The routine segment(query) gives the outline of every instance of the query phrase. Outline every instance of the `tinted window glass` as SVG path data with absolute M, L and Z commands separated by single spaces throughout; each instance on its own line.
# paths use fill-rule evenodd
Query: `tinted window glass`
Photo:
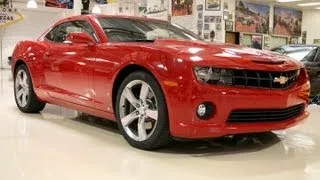
M 90 24 L 88 22 L 84 21 L 72 21 L 64 23 L 63 23 L 53 28 L 46 36 L 46 38 L 50 40 L 55 42 L 62 43 L 66 40 L 66 38 L 69 33 L 80 32 L 86 32 L 94 38 L 94 31 Z
M 317 47 L 317 52 L 316 57 L 314 61 L 319 62 L 320 62 L 320 49 L 318 48 Z
M 306 57 L 310 52 L 311 50 L 306 49 L 304 50 L 298 51 L 288 52 L 287 56 L 288 56 L 299 61 L 300 61 Z
M 145 19 L 139 19 L 117 18 L 111 18 L 103 17 L 98 19 L 100 24 L 108 38 L 109 41 L 123 42 L 138 41 L 150 40 L 161 39 L 171 39 L 192 40 L 198 40 L 200 39 L 197 35 L 186 29 L 179 26 L 166 21 L 151 20 Z
M 315 57 L 317 53 L 317 49 L 313 49 L 308 55 L 304 57 L 302 61 L 304 61 L 313 62 Z

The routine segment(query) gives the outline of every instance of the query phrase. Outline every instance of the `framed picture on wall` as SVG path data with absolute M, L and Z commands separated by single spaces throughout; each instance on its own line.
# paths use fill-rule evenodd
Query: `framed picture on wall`
M 210 25 L 208 24 L 204 24 L 204 30 L 210 30 Z
M 302 44 L 306 44 L 307 32 L 308 31 L 303 31 L 302 34 Z
M 291 44 L 298 44 L 298 37 L 291 37 Z
M 219 11 L 221 6 L 221 0 L 205 0 L 205 9 L 211 11 Z
M 233 31 L 233 21 L 226 21 L 225 24 L 225 31 Z
M 264 35 L 264 45 L 263 49 L 266 50 L 270 50 L 270 38 L 271 40 L 270 36 L 266 35 L 265 37 Z
M 210 34 L 207 32 L 205 33 L 204 34 L 204 39 L 206 40 L 210 38 Z
M 222 29 L 221 24 L 222 23 L 216 23 L 216 30 L 219 31 Z
M 222 16 L 216 16 L 216 21 L 217 23 L 221 23 L 222 21 Z
M 262 36 L 260 35 L 252 35 L 252 48 L 258 49 L 262 49 Z
M 320 39 L 314 39 L 313 42 L 315 45 L 320 45 Z
M 197 5 L 197 11 L 203 11 L 203 5 L 201 4 L 199 5 Z

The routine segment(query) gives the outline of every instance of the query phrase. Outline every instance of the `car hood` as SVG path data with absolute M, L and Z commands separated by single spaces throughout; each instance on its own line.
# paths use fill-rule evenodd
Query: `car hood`
M 290 70 L 297 69 L 302 67 L 301 63 L 289 57 L 276 53 L 270 51 L 266 51 L 249 48 L 236 45 L 215 43 L 200 41 L 191 41 L 169 40 L 156 40 L 153 45 L 160 49 L 176 56 L 184 60 L 193 62 L 198 65 L 209 66 L 225 67 L 232 68 L 241 68 L 261 70 L 265 70 L 266 68 L 272 70 Z

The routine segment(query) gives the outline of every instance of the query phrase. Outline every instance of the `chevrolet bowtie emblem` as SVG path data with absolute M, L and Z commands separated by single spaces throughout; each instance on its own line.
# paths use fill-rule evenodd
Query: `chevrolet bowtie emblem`
M 285 84 L 288 80 L 288 78 L 284 76 L 279 76 L 281 77 L 276 77 L 274 78 L 274 82 L 277 82 L 281 84 Z

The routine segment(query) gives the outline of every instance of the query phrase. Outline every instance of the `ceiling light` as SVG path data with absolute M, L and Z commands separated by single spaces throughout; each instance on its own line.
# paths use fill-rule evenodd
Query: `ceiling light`
M 298 6 L 313 6 L 320 5 L 320 2 L 312 2 L 310 3 L 306 3 L 298 4 Z
M 101 13 L 101 9 L 99 5 L 95 4 L 93 8 L 92 9 L 92 13 L 97 14 Z
M 275 0 L 280 3 L 294 2 L 300 1 L 302 0 Z
M 38 8 L 37 3 L 35 0 L 28 0 L 27 4 L 27 8 Z

